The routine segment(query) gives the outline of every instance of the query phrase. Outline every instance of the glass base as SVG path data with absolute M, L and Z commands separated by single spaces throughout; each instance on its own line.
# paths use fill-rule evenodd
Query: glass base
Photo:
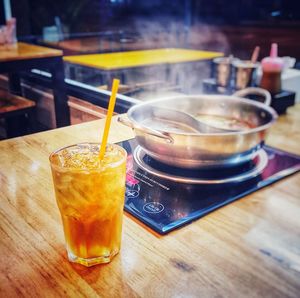
M 88 259 L 75 256 L 75 255 L 68 251 L 67 254 L 68 254 L 68 258 L 70 262 L 77 263 L 82 265 L 88 267 L 100 264 L 103 264 L 111 262 L 112 258 L 120 251 L 112 251 L 112 253 L 110 255 L 104 256 L 99 257 L 89 258 Z

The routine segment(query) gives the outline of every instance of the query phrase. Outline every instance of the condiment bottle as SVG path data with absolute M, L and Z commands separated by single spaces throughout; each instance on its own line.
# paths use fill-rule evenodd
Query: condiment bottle
M 282 59 L 278 57 L 278 47 L 276 43 L 272 43 L 271 49 L 270 56 L 263 59 L 261 63 L 262 71 L 263 72 L 260 84 L 260 88 L 261 87 L 269 91 L 270 93 L 275 94 L 280 92 L 281 90 L 281 75 L 283 68 L 284 64 Z

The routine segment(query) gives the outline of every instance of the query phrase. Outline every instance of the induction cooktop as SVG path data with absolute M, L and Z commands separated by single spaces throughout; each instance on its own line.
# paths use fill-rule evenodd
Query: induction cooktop
M 148 156 L 137 143 L 135 139 L 118 143 L 128 152 L 126 186 L 125 210 L 133 216 L 159 234 L 165 234 L 194 221 L 221 207 L 275 182 L 300 170 L 300 157 L 265 145 L 253 161 L 229 168 L 204 170 L 190 170 L 175 168 L 161 163 Z

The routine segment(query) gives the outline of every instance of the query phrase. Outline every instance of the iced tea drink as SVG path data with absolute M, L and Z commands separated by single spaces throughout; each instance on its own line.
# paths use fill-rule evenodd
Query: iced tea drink
M 119 252 L 121 243 L 122 220 L 124 203 L 125 189 L 126 161 L 126 151 L 121 147 L 117 145 L 108 145 L 106 151 L 104 159 L 100 162 L 99 155 L 99 144 L 87 143 L 70 146 L 60 149 L 54 152 L 50 155 L 50 160 L 57 203 L 61 214 L 64 230 L 68 255 L 69 260 L 87 266 L 91 266 L 97 264 L 110 262 L 113 256 Z

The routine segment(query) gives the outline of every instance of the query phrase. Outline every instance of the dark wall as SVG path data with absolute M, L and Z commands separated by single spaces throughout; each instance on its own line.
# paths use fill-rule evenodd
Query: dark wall
M 20 36 L 26 36 L 31 35 L 31 26 L 30 17 L 29 0 L 11 0 L 12 12 L 13 16 L 18 18 L 17 19 L 17 35 Z
M 62 22 L 67 25 L 71 33 L 86 32 L 96 32 L 108 30 L 115 27 L 128 26 L 134 25 L 137 19 L 144 18 L 152 20 L 165 18 L 188 23 L 204 22 L 209 24 L 242 25 L 252 24 L 267 25 L 279 25 L 283 24 L 300 25 L 300 0 L 232 0 L 228 1 L 220 0 L 153 0 L 149 1 L 143 0 L 117 0 L 113 1 L 109 0 L 11 0 L 14 12 L 22 25 L 19 29 L 21 34 L 25 34 L 29 31 L 35 35 L 41 35 L 43 27 L 54 25 L 54 17 L 59 16 Z
M 291 22 L 300 21 L 300 1 L 296 0 L 233 0 L 229 1 L 219 0 L 196 0 L 194 10 L 195 16 L 204 21 L 215 23 L 236 24 L 261 22 L 268 23 L 284 21 L 289 21 Z
M 5 23 L 4 10 L 3 3 L 0 2 L 0 25 L 4 24 Z
M 122 25 L 128 26 L 138 18 L 157 17 L 161 15 L 170 16 L 175 18 L 184 16 L 184 2 L 189 0 L 181 1 L 183 0 L 153 0 L 149 1 L 139 0 L 127 0 L 113 2 L 109 0 L 25 0 L 28 1 L 29 12 L 32 34 L 36 34 L 41 35 L 43 27 L 54 25 L 54 17 L 58 16 L 65 25 L 67 25 L 71 33 L 86 32 L 95 32 L 104 31 Z
M 17 19 L 17 34 L 18 36 L 29 35 L 31 34 L 30 13 L 28 4 L 28 0 L 11 0 L 12 17 L 16 17 Z M 5 23 L 4 7 L 3 2 L 4 1 L 0 0 L 0 25 Z
M 71 34 L 91 32 L 103 32 L 109 30 L 126 30 L 152 36 L 162 31 L 177 28 L 188 31 L 191 38 L 186 46 L 199 49 L 222 50 L 227 50 L 239 55 L 248 55 L 257 44 L 262 46 L 262 55 L 268 54 L 270 42 L 278 42 L 280 46 L 280 54 L 294 56 L 300 59 L 300 45 L 297 41 L 300 33 L 300 0 L 168 0 L 89 0 L 12 0 L 13 16 L 17 17 L 17 31 L 19 40 L 31 34 L 39 40 L 42 34 L 43 27 L 55 25 L 54 17 L 58 16 L 62 22 L 68 29 Z M 209 33 L 202 28 L 206 25 L 217 27 L 216 31 L 221 40 L 217 41 L 217 35 Z M 0 6 L 0 23 L 3 18 L 3 7 Z M 225 47 L 219 46 L 225 43 Z M 155 30 L 155 34 L 150 31 Z

